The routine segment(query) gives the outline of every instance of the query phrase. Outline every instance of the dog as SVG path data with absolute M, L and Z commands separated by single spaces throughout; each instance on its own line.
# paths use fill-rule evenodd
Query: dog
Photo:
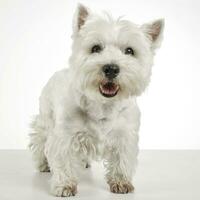
M 140 112 L 136 102 L 136 98 L 141 95 L 150 82 L 152 68 L 155 51 L 160 45 L 162 40 L 164 24 L 164 20 L 160 19 L 141 25 L 137 25 L 129 21 L 120 18 L 116 20 L 112 18 L 109 14 L 96 14 L 88 8 L 81 4 L 79 4 L 74 15 L 73 26 L 73 35 L 72 54 L 69 60 L 69 67 L 54 74 L 43 89 L 40 99 L 40 107 L 39 114 L 33 119 L 32 126 L 33 131 L 30 135 L 30 146 L 37 169 L 42 172 L 52 171 L 51 188 L 51 193 L 56 196 L 74 196 L 77 192 L 78 177 L 77 170 L 82 166 L 86 168 L 90 166 L 92 160 L 103 160 L 106 171 L 105 177 L 112 193 L 128 193 L 133 191 L 132 178 L 134 174 L 137 161 L 138 147 L 138 132 L 140 124 Z

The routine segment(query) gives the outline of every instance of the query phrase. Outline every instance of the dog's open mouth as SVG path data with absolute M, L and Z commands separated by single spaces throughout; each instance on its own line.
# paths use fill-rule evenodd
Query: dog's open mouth
M 105 97 L 112 97 L 116 96 L 119 90 L 119 85 L 116 84 L 116 83 L 109 81 L 102 81 L 100 84 L 99 89 L 101 94 Z

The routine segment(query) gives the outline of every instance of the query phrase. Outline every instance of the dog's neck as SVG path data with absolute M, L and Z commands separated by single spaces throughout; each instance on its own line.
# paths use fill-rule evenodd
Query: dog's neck
M 80 95 L 76 96 L 76 102 L 78 107 L 85 113 L 95 120 L 107 119 L 111 119 L 116 117 L 123 109 L 126 109 L 127 105 L 127 100 L 113 101 L 105 101 L 103 102 L 92 100 L 88 98 L 85 95 L 81 94 Z

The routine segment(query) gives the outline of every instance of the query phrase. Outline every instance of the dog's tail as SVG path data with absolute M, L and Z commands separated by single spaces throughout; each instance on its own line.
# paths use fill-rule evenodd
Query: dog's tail
M 32 152 L 33 158 L 36 164 L 36 168 L 40 170 L 41 171 L 47 171 L 48 169 L 48 165 L 46 157 L 44 151 L 48 133 L 51 125 L 50 119 L 44 117 L 40 115 L 35 115 L 37 116 L 34 116 L 32 121 L 30 125 L 31 129 L 31 133 L 29 134 L 30 138 L 29 147 L 30 151 Z

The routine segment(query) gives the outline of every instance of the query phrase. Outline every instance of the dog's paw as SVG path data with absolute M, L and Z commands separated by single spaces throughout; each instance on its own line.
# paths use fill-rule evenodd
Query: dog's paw
M 126 181 L 111 181 L 113 182 L 108 182 L 109 186 L 110 186 L 110 190 L 112 193 L 116 193 L 123 194 L 133 192 L 134 188 L 132 184 L 130 182 Z
M 66 197 L 75 196 L 75 195 L 77 192 L 77 186 L 75 185 L 68 185 L 66 186 L 58 186 L 53 188 L 51 192 L 52 192 L 52 194 L 58 197 Z

